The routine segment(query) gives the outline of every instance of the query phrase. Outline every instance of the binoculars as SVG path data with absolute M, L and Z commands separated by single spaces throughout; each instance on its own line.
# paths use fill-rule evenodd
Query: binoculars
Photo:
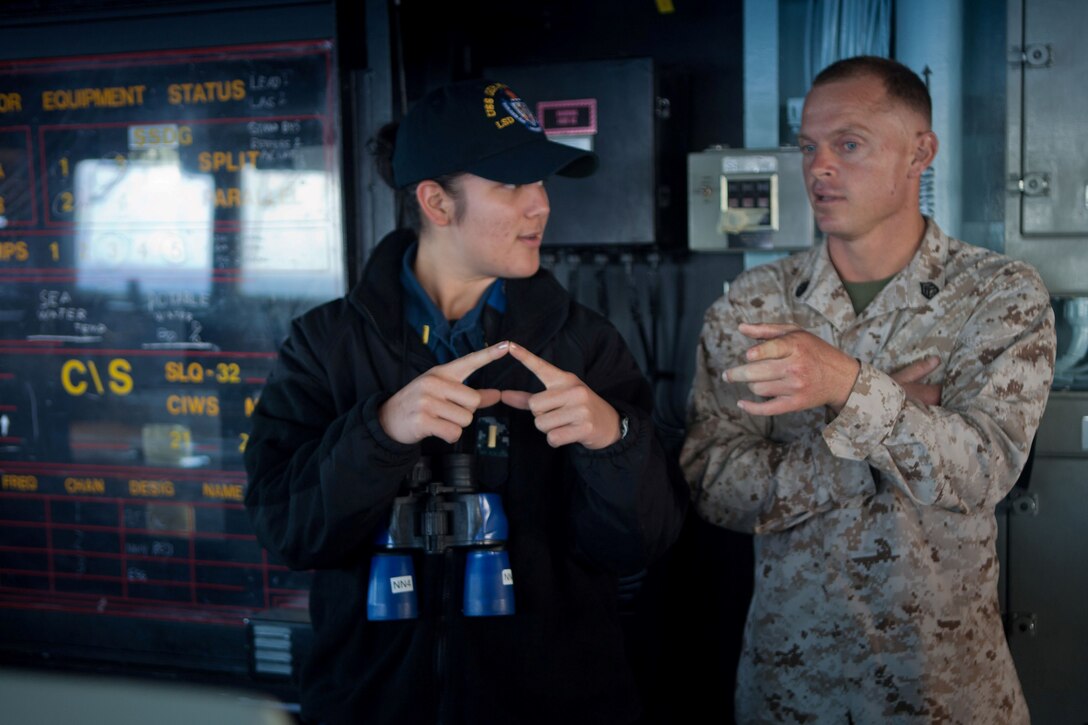
M 513 582 L 508 553 L 504 547 L 508 534 L 508 525 L 499 494 L 481 492 L 476 488 L 473 475 L 474 456 L 468 454 L 448 454 L 442 457 L 443 480 L 434 480 L 429 457 L 421 457 L 408 476 L 408 495 L 395 498 L 388 526 L 381 531 L 375 541 L 378 551 L 372 556 L 367 597 L 367 618 L 373 621 L 413 619 L 419 615 L 412 552 L 420 549 L 426 554 L 438 554 L 455 547 L 466 549 L 464 580 L 463 612 L 467 616 L 501 616 L 514 614 Z

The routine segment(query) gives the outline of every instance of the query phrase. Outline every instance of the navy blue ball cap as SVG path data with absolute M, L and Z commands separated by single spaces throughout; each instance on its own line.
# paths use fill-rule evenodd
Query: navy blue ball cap
M 483 80 L 472 80 L 449 85 L 430 92 L 410 109 L 397 130 L 393 158 L 393 171 L 396 188 L 404 188 L 421 181 L 453 173 L 466 172 L 501 183 L 526 184 L 542 180 L 554 174 L 571 177 L 584 177 L 594 173 L 599 163 L 595 153 L 574 148 L 548 140 L 528 104 L 505 84 Z

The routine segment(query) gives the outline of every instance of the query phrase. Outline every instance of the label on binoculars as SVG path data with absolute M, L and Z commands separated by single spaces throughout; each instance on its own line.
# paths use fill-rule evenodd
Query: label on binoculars
M 405 576 L 393 577 L 390 579 L 391 589 L 394 594 L 410 592 L 414 591 L 413 578 L 410 574 Z
M 513 581 L 512 570 L 508 568 L 502 570 L 502 582 L 504 586 L 513 586 Z

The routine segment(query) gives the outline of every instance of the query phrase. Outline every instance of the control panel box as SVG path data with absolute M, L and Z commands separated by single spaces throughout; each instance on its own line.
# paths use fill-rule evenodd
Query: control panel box
M 688 155 L 688 217 L 689 247 L 695 251 L 727 251 L 790 250 L 811 247 L 815 236 L 815 227 L 805 188 L 801 165 L 801 152 L 796 148 L 776 149 L 713 149 Z

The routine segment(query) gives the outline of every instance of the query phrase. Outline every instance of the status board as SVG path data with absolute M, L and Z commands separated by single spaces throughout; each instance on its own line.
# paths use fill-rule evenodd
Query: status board
M 0 63 L 0 641 L 35 640 L 16 613 L 59 613 L 125 621 L 133 649 L 170 650 L 152 623 L 182 623 L 241 628 L 244 617 L 265 608 L 304 607 L 308 578 L 271 561 L 255 540 L 243 508 L 245 477 L 242 458 L 252 409 L 291 319 L 320 302 L 342 295 L 345 285 L 335 75 L 331 42 L 315 41 L 147 54 L 114 55 Z

